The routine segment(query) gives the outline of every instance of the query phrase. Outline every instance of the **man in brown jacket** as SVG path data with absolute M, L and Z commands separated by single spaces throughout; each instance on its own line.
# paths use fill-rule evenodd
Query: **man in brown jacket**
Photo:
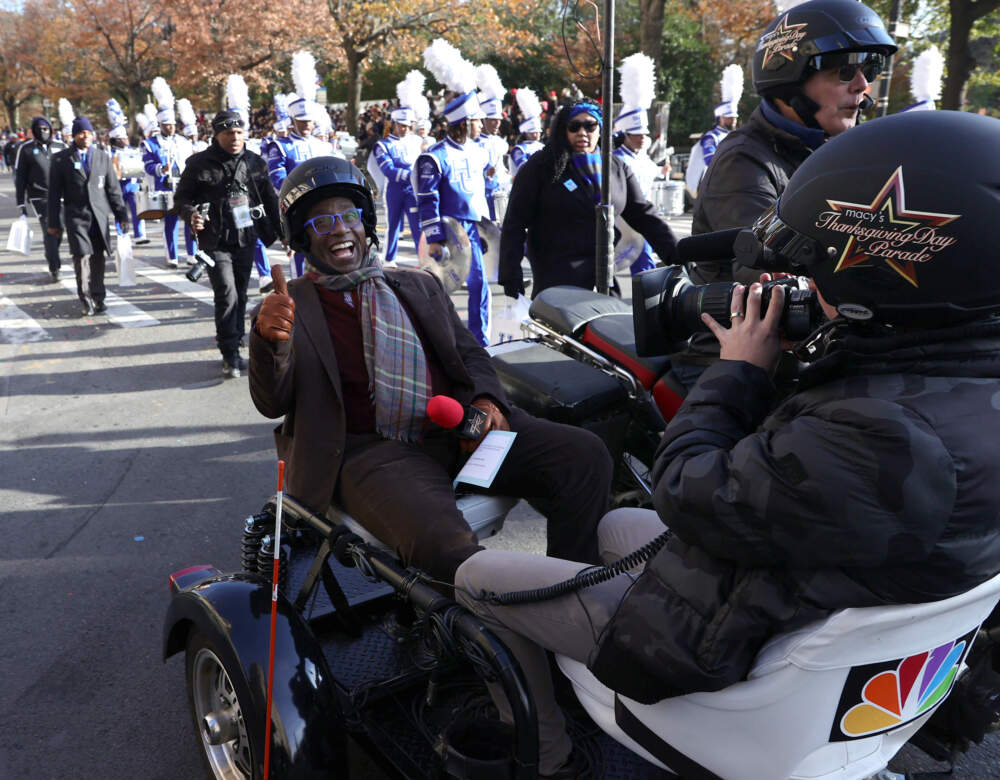
M 489 358 L 459 318 L 438 280 L 424 270 L 382 269 L 371 250 L 375 240 L 375 206 L 366 181 L 355 167 L 342 159 L 322 157 L 302 163 L 286 178 L 279 199 L 287 244 L 307 255 L 307 274 L 286 285 L 279 268 L 274 268 L 275 292 L 266 298 L 254 320 L 250 338 L 250 391 L 256 407 L 265 417 L 285 417 L 275 434 L 279 456 L 286 460 L 287 491 L 319 513 L 335 500 L 373 534 L 396 550 L 405 563 L 415 565 L 450 583 L 459 564 L 481 548 L 456 506 L 452 482 L 466 453 L 479 442 L 464 442 L 426 419 L 426 404 L 431 395 L 446 395 L 486 413 L 483 436 L 491 430 L 513 430 L 517 435 L 489 490 L 528 499 L 548 520 L 548 555 L 597 563 L 595 528 L 608 503 L 612 465 L 604 444 L 590 432 L 534 418 L 509 405 Z

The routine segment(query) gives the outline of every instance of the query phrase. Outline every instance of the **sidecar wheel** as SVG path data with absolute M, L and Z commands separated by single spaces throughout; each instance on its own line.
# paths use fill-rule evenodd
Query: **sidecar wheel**
M 255 763 L 245 715 L 250 697 L 248 686 L 241 668 L 220 660 L 227 655 L 217 647 L 210 638 L 196 630 L 189 636 L 186 651 L 186 677 L 190 706 L 201 751 L 210 776 L 219 780 L 253 780 Z

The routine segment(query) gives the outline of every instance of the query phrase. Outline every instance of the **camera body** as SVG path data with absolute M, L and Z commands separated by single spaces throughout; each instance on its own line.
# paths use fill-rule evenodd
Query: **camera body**
M 675 265 L 657 268 L 632 277 L 633 322 L 637 354 L 643 357 L 658 356 L 680 351 L 693 333 L 709 331 L 701 319 L 701 313 L 708 313 L 722 325 L 729 326 L 733 294 L 738 282 L 719 282 L 702 285 L 693 285 L 684 266 Z M 804 277 L 789 277 L 763 283 L 761 313 L 765 313 L 771 301 L 773 289 L 778 286 L 786 288 L 779 328 L 789 340 L 802 340 L 826 320 L 816 294 L 809 289 Z M 791 271 L 791 267 L 754 237 L 751 230 L 742 230 L 732 242 L 732 254 L 741 265 L 769 272 Z
M 204 274 L 208 267 L 214 267 L 215 263 L 211 256 L 199 249 L 196 254 L 196 263 L 186 272 L 186 278 L 192 282 L 197 282 Z M 210 203 L 203 203 L 197 205 L 196 209 L 206 223 L 209 219 Z

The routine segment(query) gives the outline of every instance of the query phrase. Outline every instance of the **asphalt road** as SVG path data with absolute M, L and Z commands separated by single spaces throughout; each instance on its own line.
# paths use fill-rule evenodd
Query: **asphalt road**
M 180 271 L 164 269 L 161 233 L 154 225 L 151 246 L 137 248 L 140 265 L 137 287 L 118 288 L 116 274 L 109 273 L 109 315 L 81 318 L 65 244 L 63 283 L 49 282 L 36 221 L 36 249 L 28 259 L 0 250 L 0 501 L 5 539 L 0 552 L 0 633 L 0 778 L 138 778 L 186 780 L 203 776 L 186 700 L 182 659 L 161 657 L 161 634 L 171 572 L 200 562 L 236 570 L 243 519 L 258 510 L 275 486 L 272 422 L 260 417 L 250 402 L 245 379 L 224 381 L 215 344 L 210 291 L 206 283 L 191 286 Z M 539 550 L 543 544 L 542 527 L 531 510 L 518 509 L 496 544 Z M 987 750 L 979 749 L 955 777 L 1000 777 L 1000 747 L 995 737 Z M 0 176 L 0 239 L 6 236 L 15 212 L 10 176 Z M 674 223 L 684 233 L 687 220 Z

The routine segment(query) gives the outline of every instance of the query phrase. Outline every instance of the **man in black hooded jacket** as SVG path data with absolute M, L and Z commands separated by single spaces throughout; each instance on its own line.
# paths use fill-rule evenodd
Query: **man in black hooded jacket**
M 774 409 L 776 391 L 771 378 L 780 353 L 781 288 L 776 288 L 764 315 L 760 283 L 733 291 L 728 328 L 702 314 L 721 346 L 721 359 L 703 373 L 664 432 L 653 469 L 655 511 L 622 509 L 603 517 L 597 532 L 603 560 L 618 560 L 669 529 L 671 535 L 645 566 L 550 601 L 501 606 L 480 594 L 546 587 L 573 577 L 586 566 L 509 551 L 481 550 L 462 564 L 454 579 L 459 596 L 514 653 L 534 694 L 539 726 L 540 773 L 556 777 L 571 743 L 554 699 L 543 647 L 585 663 L 598 679 L 621 695 L 646 704 L 691 692 L 720 690 L 746 678 L 767 639 L 801 628 L 843 608 L 939 601 L 966 592 L 1000 574 L 1000 402 L 1000 281 L 991 262 L 992 228 L 1000 217 L 1000 158 L 984 159 L 976 150 L 997 144 L 996 120 L 961 112 L 911 112 L 871 122 L 824 145 L 793 174 L 777 205 L 753 227 L 754 238 L 814 281 L 818 303 L 827 319 L 805 342 L 813 362 L 801 376 L 797 390 Z M 943 159 L 937 149 L 946 141 L 954 153 Z
M 17 204 L 22 215 L 28 215 L 27 202 L 30 202 L 39 221 L 44 242 L 46 260 L 53 281 L 58 281 L 61 265 L 59 250 L 62 234 L 49 234 L 48 229 L 47 208 L 50 166 L 53 154 L 67 148 L 65 143 L 53 139 L 51 126 L 48 120 L 39 116 L 32 119 L 31 130 L 33 140 L 26 141 L 18 147 L 15 163 L 15 187 Z
M 231 378 L 239 377 L 247 368 L 246 360 L 238 354 L 244 334 L 247 292 L 257 238 L 267 246 L 274 242 L 280 231 L 277 198 L 268 178 L 267 164 L 262 157 L 245 148 L 245 122 L 237 111 L 223 110 L 213 118 L 212 125 L 215 135 L 209 147 L 189 158 L 177 188 L 174 202 L 178 215 L 189 223 L 198 235 L 199 246 L 213 258 L 215 265 L 208 270 L 214 294 L 217 345 L 223 357 L 223 376 Z M 202 213 L 198 206 L 207 207 L 207 213 Z

